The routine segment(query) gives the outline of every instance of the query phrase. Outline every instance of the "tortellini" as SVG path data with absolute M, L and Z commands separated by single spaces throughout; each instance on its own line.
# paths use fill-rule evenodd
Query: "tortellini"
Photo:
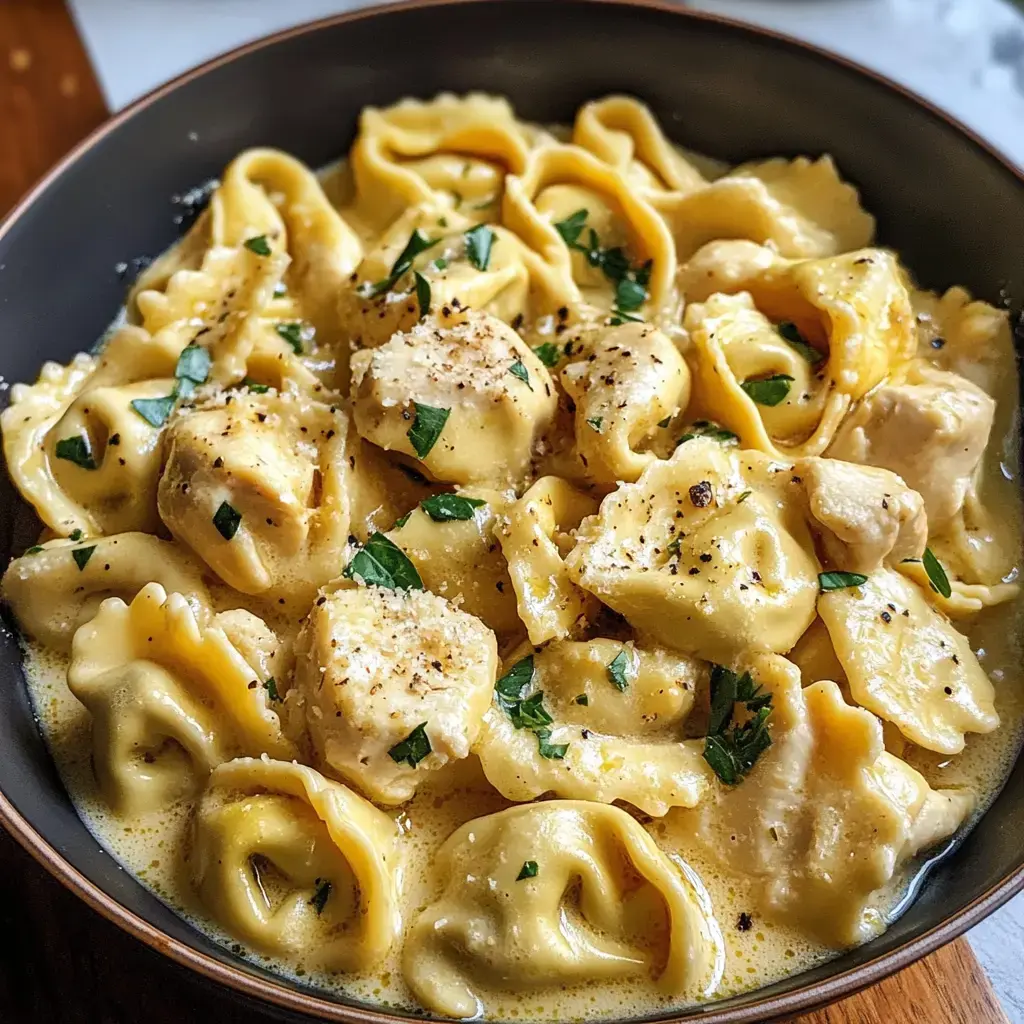
M 863 585 L 824 594 L 817 605 L 847 676 L 853 698 L 859 704 L 897 726 L 907 739 L 925 748 L 949 755 L 963 751 L 966 732 L 990 733 L 1000 722 L 994 707 L 994 690 L 966 639 L 927 600 L 920 588 L 900 573 L 885 568 L 871 575 Z
M 212 773 L 196 814 L 191 866 L 200 898 L 222 925 L 266 953 L 296 957 L 310 970 L 361 971 L 380 963 L 401 932 L 399 892 L 401 873 L 401 855 L 395 823 L 384 813 L 342 785 L 301 764 L 263 759 L 242 758 L 219 765 Z
M 752 294 L 717 295 L 687 308 L 685 324 L 695 347 L 695 412 L 706 412 L 740 437 L 741 444 L 773 454 L 818 455 L 829 445 L 852 403 L 909 360 L 916 348 L 911 305 L 905 281 L 893 254 L 882 250 L 868 249 L 831 258 L 778 264 L 743 284 Z
M 69 648 L 75 631 L 91 619 L 105 598 L 117 597 L 129 602 L 149 583 L 157 582 L 169 593 L 183 594 L 200 623 L 209 615 L 210 598 L 197 561 L 179 545 L 144 533 L 128 533 L 78 542 L 49 542 L 12 561 L 3 577 L 0 594 L 11 607 L 21 629 L 36 641 L 61 650 Z
M 474 617 L 451 606 L 444 599 L 424 591 L 369 587 L 344 589 L 317 598 L 297 645 L 296 681 L 317 760 L 350 781 L 377 802 L 392 806 L 410 799 L 427 774 L 469 754 L 489 702 L 497 670 L 497 648 L 493 633 Z
M 670 459 L 653 463 L 635 484 L 624 485 L 603 500 L 599 513 L 585 521 L 565 562 L 574 581 L 621 614 L 635 627 L 671 648 L 724 663 L 746 651 L 788 652 L 814 618 L 818 567 L 791 464 L 776 462 L 757 452 L 732 450 L 711 439 L 695 438 L 682 443 Z
M 702 669 L 696 660 L 655 647 L 644 648 L 605 639 L 553 642 L 525 661 L 529 666 L 519 701 L 510 701 L 500 682 L 475 748 L 487 779 L 507 798 L 524 802 L 550 792 L 560 797 L 608 802 L 623 800 L 652 815 L 663 815 L 673 806 L 693 806 L 706 789 L 709 771 L 702 758 L 703 742 L 682 740 L 681 727 L 692 705 Z M 524 715 L 553 719 L 541 740 L 524 724 Z M 538 705 L 542 712 L 526 712 L 522 705 Z
M 619 481 L 635 482 L 643 471 L 659 457 L 654 450 L 637 450 L 662 428 L 658 424 L 688 406 L 691 374 L 680 353 L 663 333 L 647 325 L 629 323 L 606 331 L 594 342 L 585 358 L 574 360 L 561 371 L 561 382 L 575 404 L 575 431 L 577 455 L 583 465 L 585 475 L 600 483 L 613 485 Z
M 160 585 L 151 582 L 127 605 L 117 597 L 104 601 L 96 615 L 75 633 L 67 679 L 69 689 L 92 713 L 93 764 L 103 796 L 118 814 L 138 814 L 161 809 L 201 788 L 211 768 L 239 754 L 294 757 L 298 750 L 285 736 L 270 692 L 217 626 L 200 624 L 182 594 L 167 594 Z
M 583 626 L 597 611 L 597 600 L 574 583 L 563 560 L 574 543 L 574 532 L 585 517 L 597 511 L 598 501 L 558 477 L 546 476 L 538 480 L 506 513 L 495 531 L 506 559 L 517 602 L 518 614 L 533 644 L 564 638 Z
M 889 471 L 858 466 L 835 459 L 812 457 L 798 462 L 794 467 L 805 487 L 814 528 L 819 532 L 824 550 L 831 565 L 842 570 L 864 573 L 874 572 L 886 561 L 897 564 L 909 559 L 920 559 L 926 546 L 928 529 L 922 496 L 907 487 L 899 477 Z
M 773 697 L 773 711 L 769 721 L 773 743 L 740 787 L 722 787 L 717 797 L 692 812 L 694 829 L 707 848 L 723 865 L 760 884 L 764 911 L 770 918 L 795 921 L 818 940 L 836 948 L 862 942 L 881 931 L 885 922 L 877 902 L 879 890 L 889 882 L 904 861 L 954 832 L 974 806 L 974 794 L 965 790 L 932 790 L 917 771 L 884 750 L 881 724 L 868 711 L 846 705 L 835 682 L 821 681 L 802 689 L 796 667 L 777 657 L 756 657 L 742 664 Z
M 420 1001 L 434 1012 L 465 1019 L 487 1013 L 490 1000 L 497 993 L 585 984 L 600 980 L 650 975 L 662 992 L 672 995 L 697 994 L 713 984 L 715 939 L 700 898 L 689 880 L 635 821 L 619 808 L 580 801 L 555 801 L 518 807 L 467 823 L 450 837 L 435 857 L 435 873 L 443 887 L 440 897 L 417 918 L 406 941 L 403 964 L 406 982 Z
M 529 469 L 534 446 L 554 416 L 557 400 L 548 370 L 511 328 L 491 316 L 472 314 L 419 323 L 378 348 L 357 353 L 352 360 L 353 415 L 360 435 L 384 449 L 397 451 L 417 459 L 433 479 L 459 484 L 502 487 L 521 481 Z
M 960 511 L 989 438 L 995 407 L 993 400 L 979 388 L 963 378 L 918 362 L 908 367 L 905 373 L 868 394 L 844 423 L 828 452 L 829 457 L 886 468 L 896 473 L 923 497 L 930 527 L 939 528 Z
M 344 453 L 348 423 L 341 410 L 300 396 L 249 392 L 202 404 L 173 418 L 166 437 L 166 465 L 157 490 L 161 517 L 173 534 L 192 548 L 227 583 L 243 593 L 309 601 L 318 586 L 341 574 L 348 535 L 347 461 Z

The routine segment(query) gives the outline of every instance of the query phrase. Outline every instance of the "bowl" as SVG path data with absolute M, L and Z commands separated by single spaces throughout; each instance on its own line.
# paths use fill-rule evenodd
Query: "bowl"
M 808 45 L 758 29 L 662 3 L 603 0 L 426 0 L 347 14 L 277 34 L 215 59 L 131 105 L 78 147 L 27 196 L 0 229 L 0 373 L 5 381 L 33 379 L 43 358 L 64 360 L 99 338 L 122 302 L 134 260 L 159 253 L 182 231 L 189 210 L 177 197 L 219 173 L 235 154 L 248 146 L 273 144 L 318 167 L 339 156 L 353 140 L 359 108 L 447 90 L 505 93 L 522 116 L 538 122 L 568 121 L 580 102 L 611 92 L 630 92 L 646 101 L 676 142 L 734 163 L 767 155 L 832 153 L 880 223 L 880 243 L 896 247 L 925 287 L 961 284 L 991 302 L 1024 295 L 1024 177 L 963 126 L 881 77 Z M 122 870 L 87 831 L 66 794 L 35 723 L 23 680 L 17 637 L 8 629 L 0 639 L 0 822 L 57 878 L 99 912 L 152 947 L 217 983 L 288 1013 L 335 1021 L 383 1022 L 400 1019 L 369 1006 L 334 1000 L 235 957 L 192 928 Z M 931 867 L 909 907 L 882 936 L 817 968 L 754 992 L 662 1019 L 738 1024 L 792 1015 L 855 992 L 958 936 L 1024 887 L 1024 765 L 1018 763 L 1002 793 L 975 829 Z M 0 486 L 0 552 L 5 559 L 31 541 L 36 527 L 4 474 Z

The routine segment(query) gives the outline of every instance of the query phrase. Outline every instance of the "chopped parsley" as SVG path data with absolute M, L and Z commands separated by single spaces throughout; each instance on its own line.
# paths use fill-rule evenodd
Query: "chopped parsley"
M 417 271 L 414 271 L 415 290 L 419 309 L 419 314 L 420 320 L 429 314 L 431 302 L 431 287 L 429 281 L 421 274 Z
M 534 352 L 540 360 L 548 369 L 552 369 L 556 367 L 560 361 L 561 355 L 559 347 L 549 342 L 545 342 L 533 349 Z
M 166 396 L 156 398 L 132 400 L 130 404 L 135 412 L 153 427 L 159 428 L 164 425 L 172 410 L 177 400 L 176 392 Z
M 318 916 L 322 914 L 332 890 L 332 883 L 324 879 L 318 878 L 315 881 L 315 889 L 314 894 L 309 901 L 309 905 L 313 906 Z
M 743 503 L 749 498 L 752 493 L 752 490 L 746 490 L 740 494 L 737 499 L 737 504 Z
M 629 684 L 629 676 L 632 671 L 631 659 L 626 651 L 622 650 L 608 665 L 606 669 L 609 681 L 620 691 L 627 691 Z
M 433 268 L 438 272 L 444 271 L 448 265 L 448 260 L 442 257 L 439 257 L 432 261 Z
M 370 297 L 378 296 L 391 290 L 398 280 L 408 272 L 412 267 L 413 262 L 418 255 L 435 245 L 440 239 L 429 239 L 417 228 L 412 233 L 408 242 L 392 266 L 390 273 L 388 277 L 364 288 L 363 293 Z
M 279 323 L 275 325 L 275 331 L 284 341 L 290 345 L 296 355 L 301 355 L 303 351 L 302 326 L 300 322 L 291 322 Z
M 576 246 L 588 216 L 588 210 L 580 209 L 564 220 L 553 224 L 553 226 L 566 244 L 571 248 Z
M 949 599 L 952 592 L 949 580 L 944 568 L 930 548 L 926 548 L 922 559 L 931 587 L 944 598 Z
M 26 555 L 32 555 L 37 554 L 43 551 L 45 549 L 40 545 L 34 545 L 26 550 L 24 553 Z
M 748 396 L 757 404 L 769 407 L 773 407 L 782 403 L 788 395 L 794 378 L 785 374 L 775 374 L 766 378 L 748 380 L 741 383 L 741 387 Z
M 195 387 L 205 383 L 208 378 L 211 365 L 211 358 L 208 350 L 192 342 L 183 350 L 178 359 L 175 370 L 175 376 L 178 382 L 175 397 L 186 397 L 192 393 Z
M 413 768 L 431 753 L 432 748 L 428 737 L 425 731 L 426 721 L 416 727 L 406 738 L 389 749 L 388 753 L 392 760 L 399 764 L 405 764 Z
M 509 368 L 508 372 L 515 377 L 527 385 L 532 392 L 533 389 L 527 369 L 520 359 L 517 359 Z
M 440 408 L 428 406 L 414 401 L 415 418 L 412 425 L 406 433 L 418 457 L 423 460 L 435 445 L 450 415 L 450 408 Z
M 704 437 L 726 445 L 732 445 L 738 443 L 739 439 L 735 433 L 722 427 L 713 421 L 699 420 L 693 423 L 679 439 L 678 444 L 680 445 L 697 437 Z
M 519 881 L 536 877 L 538 873 L 538 862 L 530 860 L 524 862 L 515 881 Z
M 85 548 L 77 548 L 72 550 L 71 554 L 80 571 L 84 570 L 92 555 L 96 548 L 96 544 Z
M 779 335 L 813 367 L 818 366 L 825 358 L 824 354 L 807 342 L 803 337 L 794 323 L 786 321 L 778 324 L 776 329 Z
M 271 251 L 266 234 L 247 238 L 243 243 L 244 247 L 257 255 L 266 257 L 271 255 Z
M 539 753 L 543 757 L 549 759 L 563 759 L 568 748 L 568 743 L 562 744 L 550 744 L 551 730 L 547 728 L 534 730 L 538 740 Z
M 598 433 L 602 433 L 603 421 L 603 416 L 598 416 L 596 417 L 589 418 L 585 421 L 590 427 Z
M 712 670 L 710 682 L 711 704 L 704 754 L 704 758 L 724 784 L 734 785 L 749 773 L 760 755 L 771 746 L 771 737 L 766 724 L 772 710 L 772 693 L 762 693 L 760 686 L 755 685 L 749 671 L 740 676 L 723 666 L 715 665 Z M 742 724 L 731 724 L 736 703 L 742 703 L 751 716 Z
M 77 435 L 72 437 L 58 440 L 55 446 L 55 454 L 56 458 L 71 462 L 86 470 L 94 470 L 98 468 L 94 458 L 89 439 L 87 435 Z
M 831 571 L 818 574 L 819 589 L 822 593 L 826 593 L 838 590 L 860 586 L 867 581 L 868 577 L 862 574 L 842 571 Z
M 434 522 L 464 521 L 473 519 L 475 509 L 486 504 L 484 500 L 448 493 L 435 495 L 420 502 L 420 505 Z
M 658 420 L 657 426 L 660 428 L 664 428 L 668 427 L 671 421 L 672 416 L 670 415 L 659 421 Z
M 242 519 L 242 515 L 226 501 L 223 501 L 214 515 L 212 521 L 214 526 L 225 540 L 230 541 L 236 534 Z
M 69 534 L 69 539 L 74 542 L 80 541 L 83 536 L 83 531 L 79 528 L 77 528 Z
M 278 691 L 276 681 L 274 677 L 269 677 L 262 685 L 267 692 L 270 700 L 276 702 L 281 702 L 283 699 Z
M 411 516 L 412 512 L 408 512 L 396 519 L 392 527 L 392 530 L 398 530 L 405 526 Z
M 471 265 L 478 271 L 487 271 L 491 252 L 496 236 L 492 229 L 486 225 L 481 224 L 466 232 L 464 236 L 467 257 Z
M 270 388 L 268 385 L 262 384 L 255 381 L 246 376 L 241 385 L 246 388 L 251 392 L 260 394 L 269 392 Z
M 357 551 L 342 573 L 347 578 L 359 577 L 366 585 L 376 585 L 391 589 L 422 590 L 423 584 L 418 572 L 404 551 L 382 533 L 376 532 L 370 536 L 365 545 Z

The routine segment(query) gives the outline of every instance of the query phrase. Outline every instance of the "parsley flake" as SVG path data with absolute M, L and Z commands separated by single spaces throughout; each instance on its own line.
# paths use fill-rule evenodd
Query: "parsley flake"
M 944 598 L 949 599 L 952 592 L 950 583 L 944 568 L 930 548 L 926 548 L 922 560 L 932 588 Z
M 166 396 L 148 399 L 133 399 L 130 404 L 132 408 L 138 415 L 156 429 L 162 427 L 172 411 L 177 399 L 176 392 Z
M 813 367 L 820 365 L 825 359 L 825 355 L 808 343 L 803 337 L 794 323 L 786 321 L 778 324 L 776 329 L 779 335 Z
M 418 457 L 423 460 L 435 445 L 450 415 L 450 408 L 440 408 L 428 406 L 414 401 L 415 417 L 407 435 Z
M 408 242 L 392 266 L 390 273 L 388 277 L 369 286 L 364 293 L 371 297 L 380 295 L 390 291 L 400 278 L 412 268 L 413 262 L 418 255 L 435 245 L 440 239 L 429 239 L 417 228 L 412 233 Z
M 429 314 L 431 302 L 431 287 L 429 281 L 422 275 L 418 271 L 414 271 L 415 290 L 419 309 L 419 316 L 421 320 Z
M 466 232 L 464 236 L 467 258 L 471 264 L 477 271 L 487 271 L 492 248 L 496 237 L 492 229 L 486 225 L 481 224 Z
M 550 342 L 546 342 L 533 349 L 534 352 L 540 360 L 548 369 L 552 369 L 556 367 L 560 361 L 561 355 L 558 347 Z
M 574 247 L 578 242 L 581 233 L 588 217 L 588 210 L 580 209 L 562 221 L 553 223 L 553 226 L 568 247 Z
M 269 392 L 270 388 L 268 385 L 262 384 L 255 381 L 248 377 L 247 377 L 242 381 L 242 386 L 248 389 L 250 392 L 260 394 Z
M 749 671 L 740 676 L 723 666 L 715 665 L 712 670 L 710 682 L 711 704 L 704 754 L 704 758 L 724 784 L 734 785 L 749 773 L 760 755 L 772 745 L 766 723 L 772 711 L 772 694 L 762 692 L 760 687 L 755 685 Z M 731 724 L 736 703 L 742 703 L 751 716 L 741 725 Z
M 599 434 L 602 432 L 603 422 L 603 416 L 596 416 L 598 417 L 587 418 L 586 423 Z
M 359 578 L 368 586 L 376 585 L 391 589 L 412 590 L 423 590 L 423 584 L 418 572 L 404 551 L 382 533 L 376 532 L 370 536 L 365 545 L 356 552 L 342 573 L 347 578 Z
M 425 731 L 426 721 L 416 727 L 406 738 L 389 749 L 388 753 L 392 760 L 399 764 L 405 764 L 413 768 L 431 753 L 432 749 L 429 739 Z
M 520 359 L 517 359 L 509 368 L 508 372 L 521 381 L 532 391 L 533 389 L 527 369 Z
M 732 445 L 738 443 L 739 439 L 735 433 L 722 427 L 713 421 L 699 420 L 694 422 L 680 438 L 677 446 L 698 437 L 705 437 L 726 445 Z
M 538 873 L 538 862 L 530 860 L 524 862 L 515 881 L 519 881 L 536 877 Z
M 178 394 L 184 397 L 191 393 L 195 386 L 205 383 L 208 378 L 211 365 L 211 357 L 208 350 L 192 342 L 183 350 L 178 359 L 175 370 L 175 376 L 179 383 L 177 387 Z
M 26 555 L 33 555 L 41 552 L 45 549 L 39 545 L 34 545 L 26 550 L 24 553 Z
M 609 681 L 620 691 L 627 691 L 629 684 L 629 676 L 632 672 L 632 665 L 630 657 L 626 651 L 622 650 L 608 665 L 606 669 Z
M 542 757 L 549 759 L 555 759 L 559 760 L 563 759 L 568 748 L 568 743 L 562 744 L 550 744 L 551 730 L 546 728 L 534 730 L 538 740 L 539 752 Z
M 277 688 L 275 677 L 269 677 L 263 684 L 264 689 L 267 691 L 269 699 L 275 702 L 281 702 L 283 700 Z
M 92 555 L 95 550 L 96 545 L 83 548 L 77 548 L 72 550 L 71 554 L 80 571 L 84 570 Z
M 271 255 L 271 251 L 266 234 L 247 238 L 243 243 L 245 248 L 259 256 L 266 257 Z
M 296 355 L 301 355 L 303 351 L 302 324 L 298 322 L 288 322 L 275 324 L 275 331 L 284 341 L 290 345 Z
M 55 454 L 56 458 L 71 462 L 86 470 L 93 470 L 97 468 L 88 435 L 77 435 L 72 437 L 58 440 L 55 446 Z
M 79 528 L 77 528 L 69 534 L 69 539 L 74 542 L 80 541 L 83 536 L 83 531 Z
M 213 517 L 212 521 L 214 526 L 225 540 L 230 541 L 236 534 L 243 516 L 225 500 L 219 507 Z
M 744 391 L 755 403 L 768 407 L 773 407 L 782 403 L 788 395 L 794 378 L 785 374 L 775 374 L 766 378 L 753 380 L 748 380 L 741 383 L 741 387 Z
M 435 495 L 420 502 L 420 505 L 433 521 L 440 523 L 454 521 L 464 521 L 473 519 L 475 509 L 486 504 L 484 500 L 448 493 Z
M 818 574 L 819 589 L 822 593 L 826 593 L 838 590 L 860 586 L 867 581 L 868 577 L 862 574 L 842 571 L 831 571 Z

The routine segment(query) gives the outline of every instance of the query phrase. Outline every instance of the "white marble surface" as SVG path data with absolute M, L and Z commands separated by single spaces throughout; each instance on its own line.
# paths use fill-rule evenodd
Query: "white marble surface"
M 896 79 L 953 113 L 1024 167 L 1024 14 L 1001 0 L 695 0 L 690 6 L 759 23 L 830 48 Z M 348 0 L 135 0 L 69 0 L 109 103 L 115 110 L 169 78 L 218 53 L 268 32 L 360 5 Z M 969 940 L 989 973 L 1013 1024 L 1024 1024 L 1024 894 L 972 931 Z

